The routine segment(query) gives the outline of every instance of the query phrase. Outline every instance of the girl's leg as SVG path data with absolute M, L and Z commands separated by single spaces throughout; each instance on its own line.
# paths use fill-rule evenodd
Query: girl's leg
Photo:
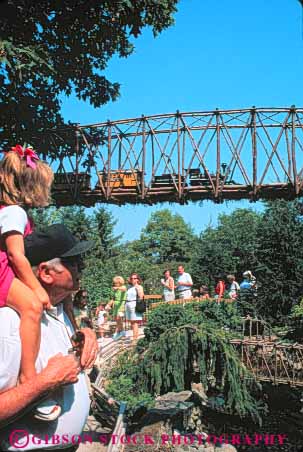
M 99 326 L 99 336 L 100 338 L 104 338 L 104 327 L 103 326 Z
M 133 341 L 135 342 L 137 340 L 138 336 L 138 325 L 137 321 L 131 321 L 131 323 L 133 334 Z
M 116 332 L 118 333 L 122 331 L 123 329 L 123 321 L 122 317 L 118 316 L 117 315 L 116 322 Z
M 7 305 L 11 307 L 19 313 L 20 317 L 20 336 L 22 349 L 21 360 L 21 365 L 20 382 L 25 381 L 31 378 L 36 374 L 35 363 L 40 347 L 41 331 L 41 327 L 40 323 L 43 310 L 43 306 L 31 289 L 15 277 L 8 292 Z

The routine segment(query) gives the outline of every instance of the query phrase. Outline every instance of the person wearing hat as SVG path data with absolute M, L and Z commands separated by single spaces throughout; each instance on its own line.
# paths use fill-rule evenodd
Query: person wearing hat
M 82 329 L 83 347 L 78 360 L 72 355 L 67 356 L 73 345 L 71 339 L 73 332 L 72 326 L 64 313 L 61 301 L 79 288 L 79 273 L 83 267 L 81 255 L 93 246 L 93 242 L 78 242 L 64 225 L 52 225 L 43 232 L 33 232 L 25 241 L 25 253 L 38 279 L 48 294 L 53 308 L 43 313 L 41 325 L 41 344 L 36 364 L 37 374 L 30 383 L 26 382 L 16 386 L 20 368 L 21 345 L 19 331 L 20 320 L 18 314 L 8 306 L 0 309 L 0 451 L 9 451 L 19 449 L 40 451 L 49 449 L 53 451 L 62 450 L 72 452 L 78 448 L 73 443 L 73 435 L 80 435 L 87 419 L 90 403 L 86 379 L 83 369 L 92 367 L 98 352 L 98 346 L 94 332 L 88 328 Z M 62 409 L 56 421 L 52 421 L 52 412 L 46 403 L 38 418 L 33 412 L 33 402 L 43 396 L 49 398 L 50 393 Z M 52 435 L 59 439 L 59 443 L 54 444 L 47 440 Z M 12 437 L 11 433 L 18 430 L 18 435 Z M 40 441 L 34 441 L 38 436 Z
M 243 273 L 243 280 L 241 284 L 240 285 L 240 289 L 250 289 L 254 291 L 258 290 L 257 289 L 257 282 L 256 278 L 252 273 L 252 272 L 248 270 Z

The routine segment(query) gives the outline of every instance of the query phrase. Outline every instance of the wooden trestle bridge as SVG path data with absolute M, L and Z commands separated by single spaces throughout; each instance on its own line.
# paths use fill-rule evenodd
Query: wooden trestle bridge
M 166 201 L 184 203 L 191 201 L 207 199 L 219 202 L 246 198 L 252 200 L 282 198 L 291 199 L 303 193 L 303 108 L 292 107 L 288 108 L 254 108 L 235 110 L 219 110 L 204 112 L 180 112 L 113 121 L 96 124 L 80 125 L 49 132 L 52 145 L 50 150 L 50 161 L 56 173 L 53 194 L 54 202 L 59 205 L 70 205 L 76 203 L 88 206 L 101 202 L 121 204 L 130 203 L 143 203 L 150 204 Z

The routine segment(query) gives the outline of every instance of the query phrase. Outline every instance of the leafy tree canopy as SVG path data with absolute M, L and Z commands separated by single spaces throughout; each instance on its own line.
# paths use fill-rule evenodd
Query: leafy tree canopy
M 302 296 L 303 248 L 303 224 L 301 214 L 300 206 L 297 201 L 291 202 L 280 200 L 274 202 L 268 203 L 258 228 L 257 232 L 259 244 L 256 248 L 256 252 L 258 263 L 257 271 L 258 281 L 258 293 L 257 302 L 259 311 L 268 319 L 283 322 L 288 321 L 291 308 L 299 301 Z
M 173 18 L 178 0 L 121 0 L 117 1 L 105 0 L 67 0 L 63 1 L 41 0 L 8 0 L 1 2 L 0 39 L 0 96 L 2 105 L 0 111 L 1 124 L 0 131 L 0 143 L 5 146 L 15 141 L 23 141 L 35 145 L 39 151 L 47 153 L 51 138 L 47 131 L 65 124 L 60 112 L 60 94 L 69 96 L 73 93 L 81 100 L 88 101 L 96 108 L 108 102 L 116 100 L 120 91 L 119 83 L 108 80 L 104 73 L 111 56 L 128 57 L 134 50 L 133 39 L 137 37 L 145 27 L 151 27 L 155 36 L 173 23 Z
M 193 258 L 192 267 L 195 280 L 205 284 L 214 284 L 214 280 L 215 276 L 221 273 L 225 275 L 230 273 L 241 276 L 244 270 L 253 269 L 256 264 L 255 250 L 257 243 L 257 229 L 261 215 L 249 209 L 238 209 L 228 215 L 224 214 L 219 216 L 217 227 L 209 227 L 201 233 L 197 246 L 193 251 Z
M 163 209 L 152 214 L 147 225 L 142 231 L 137 248 L 146 257 L 150 259 L 152 263 L 159 264 L 174 262 L 188 262 L 191 258 L 192 248 L 196 240 L 192 227 L 184 221 L 181 215 L 171 213 L 169 209 Z

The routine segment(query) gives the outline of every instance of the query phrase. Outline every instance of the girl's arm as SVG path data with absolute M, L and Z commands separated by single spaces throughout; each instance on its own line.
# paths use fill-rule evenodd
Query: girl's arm
M 174 290 L 174 281 L 172 277 L 170 277 L 168 281 L 168 287 L 170 290 Z
M 49 297 L 47 293 L 41 285 L 36 277 L 33 272 L 30 264 L 28 260 L 25 255 L 23 235 L 20 233 L 13 231 L 4 235 L 4 239 L 7 251 L 8 258 L 13 267 L 16 274 L 17 278 L 21 281 L 35 293 L 38 298 L 45 307 L 50 307 L 50 302 Z

